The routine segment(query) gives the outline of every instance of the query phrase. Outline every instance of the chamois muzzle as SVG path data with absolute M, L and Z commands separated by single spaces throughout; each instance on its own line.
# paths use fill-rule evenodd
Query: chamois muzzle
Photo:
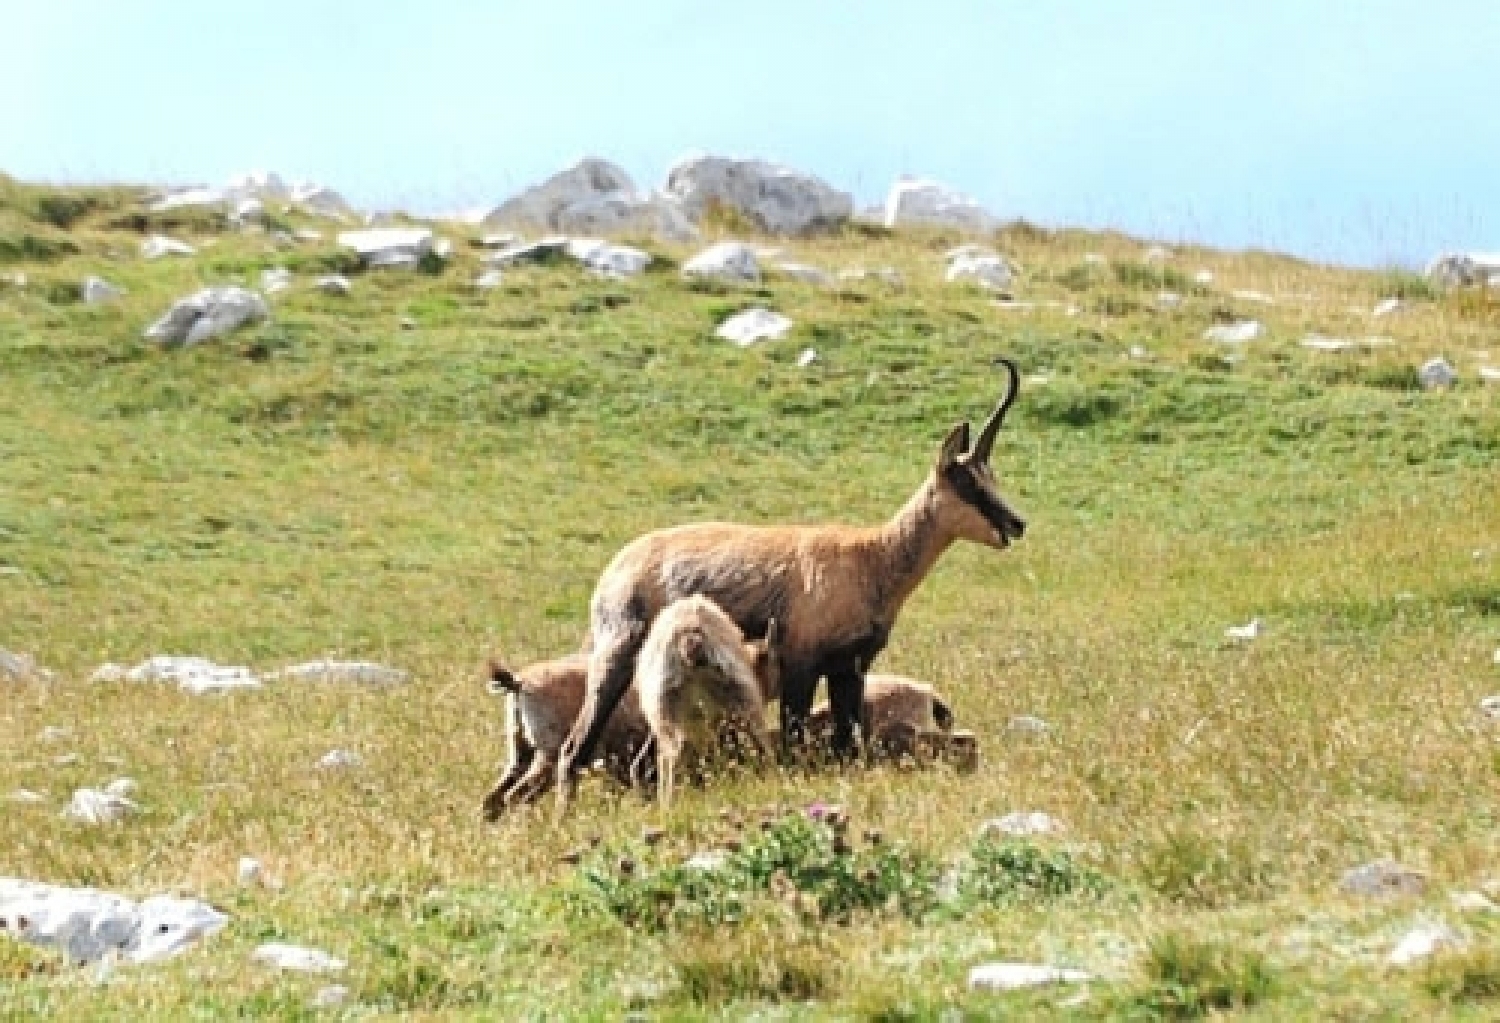
M 985 462 L 989 460 L 994 440 L 1002 424 L 1004 417 L 1016 398 L 1019 390 L 1020 378 L 1018 369 L 1014 361 L 1000 356 L 996 361 L 1005 367 L 1009 376 L 1009 383 L 1006 394 L 984 425 L 970 455 L 972 461 Z M 1024 524 L 1020 524 L 1020 530 L 1024 530 Z

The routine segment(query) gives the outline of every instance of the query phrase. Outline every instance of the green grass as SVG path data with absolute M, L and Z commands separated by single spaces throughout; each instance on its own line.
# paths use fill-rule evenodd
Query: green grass
M 4 873 L 128 892 L 193 891 L 232 914 L 228 929 L 185 957 L 91 983 L 44 953 L 0 945 L 0 1007 L 61 1018 L 301 1017 L 320 980 L 270 975 L 247 958 L 266 939 L 315 944 L 347 959 L 353 1012 L 443 1018 L 821 1018 L 1157 1018 L 1201 1012 L 1269 1019 L 1481 1017 L 1492 1005 L 1494 924 L 1476 920 L 1473 961 L 1398 972 L 1379 965 L 1403 924 L 1498 873 L 1494 729 L 1475 708 L 1499 687 L 1499 406 L 1474 369 L 1496 357 L 1497 306 L 1480 295 L 1399 289 L 1418 302 L 1375 327 L 1364 312 L 1393 289 L 1392 276 L 1185 247 L 1160 270 L 1132 238 L 1010 226 L 995 239 L 1025 270 L 1013 290 L 1033 311 L 997 310 L 982 292 L 942 283 L 944 236 L 858 231 L 796 244 L 788 256 L 829 268 L 895 266 L 907 283 L 847 282 L 830 291 L 775 278 L 750 290 L 685 283 L 673 270 L 692 250 L 651 244 L 663 267 L 633 281 L 598 281 L 567 265 L 513 269 L 493 292 L 471 287 L 480 265 L 458 230 L 457 261 L 437 273 L 358 273 L 348 299 L 314 292 L 312 275 L 354 269 L 330 242 L 285 247 L 196 213 L 154 219 L 132 191 L 49 189 L 0 181 L 0 237 L 51 238 L 56 252 L 19 254 L 0 278 L 0 646 L 33 654 L 60 679 L 4 689 L 0 794 L 24 786 L 48 802 L 5 805 Z M 532 811 L 484 827 L 477 806 L 504 754 L 504 722 L 478 671 L 492 651 L 517 664 L 576 648 L 595 578 L 620 545 L 646 529 L 692 520 L 879 522 L 919 484 L 952 423 L 985 415 L 1002 384 L 991 358 L 1012 354 L 1029 378 L 994 455 L 1002 487 L 1031 525 L 1008 553 L 955 546 L 909 603 L 878 666 L 935 681 L 983 749 L 979 772 L 803 769 L 723 776 L 660 810 L 594 782 L 564 823 Z M 85 679 L 97 664 L 189 652 L 266 669 L 323 655 L 387 660 L 415 673 L 407 687 L 384 692 L 279 685 L 217 698 Z M 174 299 L 205 284 L 247 284 L 276 264 L 299 275 L 268 323 L 193 349 L 160 352 L 139 334 Z M 1077 1005 L 1071 988 L 982 996 L 965 990 L 970 967 L 1002 957 L 1080 966 L 1100 976 Z M 1336 894 L 1342 870 L 1386 854 L 1430 873 L 1430 904 L 1367 905 Z M 72 790 L 126 774 L 140 781 L 141 816 L 119 828 L 81 830 L 57 814 Z M 1228 359 L 1200 338 L 1239 288 L 1270 293 L 1265 336 Z M 712 338 L 719 318 L 760 301 L 797 321 L 788 339 L 742 351 Z M 1061 838 L 1037 844 L 976 843 L 984 818 L 1034 808 L 1067 822 Z M 844 851 L 818 829 L 759 832 L 758 818 L 797 820 L 813 801 L 841 803 L 852 817 Z M 140 261 L 140 231 L 171 228 L 201 247 L 193 259 Z M 1307 332 L 1395 337 L 1391 347 L 1332 356 L 1299 347 Z M 1419 391 L 1413 368 L 1436 353 L 1451 359 L 1464 381 L 1449 394 Z M 734 868 L 706 879 L 681 869 L 693 852 L 735 846 Z M 257 855 L 284 888 L 240 889 L 234 875 L 239 856 Z M 75 301 L 89 273 L 125 287 L 124 298 L 98 307 Z M 365 766 L 338 775 L 312 769 L 330 747 L 357 749 Z M 1222 631 L 1258 615 L 1267 633 L 1249 646 L 1226 643 Z M 1167 286 L 1185 295 L 1178 309 L 1156 311 L 1149 292 Z M 1045 736 L 1007 730 L 1020 713 L 1049 721 Z M 1212 289 L 1184 286 L 1201 267 L 1215 272 Z M 46 725 L 72 728 L 71 740 L 43 742 Z

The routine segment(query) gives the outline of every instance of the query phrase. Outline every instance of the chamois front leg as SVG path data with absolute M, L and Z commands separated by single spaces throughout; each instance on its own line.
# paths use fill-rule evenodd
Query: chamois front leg
M 818 676 L 815 672 L 785 670 L 782 675 L 779 714 L 782 754 L 789 762 L 793 752 L 805 744 L 806 737 L 805 726 L 812 707 Z
M 615 630 L 597 643 L 590 659 L 583 703 L 561 751 L 557 767 L 558 794 L 557 810 L 559 817 L 566 812 L 576 789 L 578 773 L 588 764 L 609 719 L 631 682 L 637 654 L 645 631 L 642 627 Z
M 864 697 L 864 672 L 860 662 L 856 660 L 841 665 L 829 671 L 827 675 L 830 707 L 833 723 L 831 746 L 833 752 L 841 760 L 850 758 L 855 754 L 854 730 L 860 719 Z M 862 740 L 868 741 L 868 736 L 862 736 Z

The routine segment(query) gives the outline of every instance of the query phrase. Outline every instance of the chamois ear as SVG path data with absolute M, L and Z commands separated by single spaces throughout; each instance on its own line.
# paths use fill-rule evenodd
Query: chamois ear
M 764 643 L 768 652 L 774 655 L 779 648 L 780 642 L 780 626 L 778 621 L 775 617 L 768 619 Z
M 487 664 L 488 684 L 487 688 L 490 693 L 496 695 L 506 692 L 519 692 L 521 685 L 520 681 L 502 664 L 492 657 Z
M 956 463 L 960 457 L 969 451 L 970 425 L 968 421 L 963 421 L 953 428 L 946 437 L 940 450 L 938 465 L 938 469 L 945 469 Z

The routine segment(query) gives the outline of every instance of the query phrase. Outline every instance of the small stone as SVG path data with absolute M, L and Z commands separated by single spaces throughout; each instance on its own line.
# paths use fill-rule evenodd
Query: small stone
M 314 995 L 310 1003 L 312 1007 L 320 1009 L 333 1008 L 343 1005 L 349 999 L 350 991 L 345 985 L 330 985 L 320 988 Z
M 1089 252 L 1085 254 L 1082 261 L 1087 265 L 1100 266 L 1104 266 L 1108 264 L 1108 259 L 1101 254 Z
M 1500 908 L 1484 893 L 1470 891 L 1472 892 L 1456 892 L 1450 894 L 1450 903 L 1457 911 L 1471 913 L 1484 913 L 1493 912 Z
M 1440 357 L 1435 357 L 1424 363 L 1417 372 L 1422 387 L 1427 390 L 1444 389 L 1451 387 L 1457 380 L 1457 373 L 1448 361 Z
M 791 328 L 794 322 L 780 314 L 762 307 L 752 307 L 726 319 L 716 330 L 716 336 L 729 341 L 741 347 L 747 347 L 763 340 L 782 338 Z
M 1427 877 L 1423 873 L 1403 866 L 1388 858 L 1371 862 L 1349 870 L 1341 878 L 1340 887 L 1346 894 L 1375 897 L 1414 896 L 1423 894 L 1427 886 Z
M 400 329 L 408 331 L 415 330 L 417 326 L 417 322 L 412 317 L 404 316 L 398 321 Z
M 352 285 L 348 278 L 341 275 L 326 275 L 318 278 L 315 282 L 314 286 L 323 293 L 340 296 L 348 296 L 352 291 Z
M 1500 720 L 1500 695 L 1493 695 L 1485 697 L 1481 700 L 1479 705 L 1482 712 L 1491 718 L 1496 720 Z M 1497 651 L 1495 664 L 1500 664 L 1500 651 Z
M 280 970 L 309 973 L 320 973 L 339 972 L 347 968 L 344 961 L 318 949 L 282 943 L 266 943 L 256 948 L 251 957 L 253 961 L 274 967 Z
M 1007 726 L 1008 730 L 1014 733 L 1038 735 L 1049 733 L 1051 727 L 1048 722 L 1038 717 L 1027 715 L 1020 715 L 1010 719 Z
M 714 871 L 722 868 L 728 861 L 728 851 L 721 849 L 700 851 L 694 854 L 685 861 L 683 865 L 685 869 L 699 871 Z
M 410 674 L 404 670 L 387 666 L 376 662 L 333 660 L 329 659 L 305 662 L 268 674 L 265 679 L 313 684 L 363 685 L 377 687 L 392 686 L 402 684 L 409 680 Z
M 1093 980 L 1092 975 L 1080 970 L 1033 964 L 1006 962 L 994 962 L 974 967 L 969 973 L 968 986 L 971 990 L 996 992 L 1011 991 L 1031 987 L 1067 983 L 1079 983 Z
M 237 878 L 240 885 L 247 886 L 259 884 L 264 879 L 264 871 L 261 863 L 253 857 L 241 857 L 238 863 L 237 870 Z
M 488 290 L 499 286 L 503 281 L 503 275 L 501 270 L 492 268 L 487 270 L 475 279 L 474 286 L 479 289 Z
M 1181 305 L 1182 299 L 1181 295 L 1177 293 L 1168 291 L 1163 291 L 1158 293 L 1156 300 L 1157 306 L 1163 309 L 1173 309 L 1177 308 Z
M 127 797 L 93 789 L 84 788 L 76 790 L 62 813 L 63 818 L 86 824 L 99 825 L 118 823 L 137 811 L 139 807 Z
M 153 260 L 169 256 L 188 256 L 193 255 L 197 252 L 191 245 L 160 235 L 153 235 L 143 241 L 140 250 L 143 257 L 149 260 Z
M 1194 283 L 1201 286 L 1208 286 L 1214 283 L 1215 276 L 1211 271 L 1205 269 L 1195 272 L 1193 279 Z
M 1014 268 L 1004 257 L 992 252 L 962 253 L 950 261 L 945 277 L 948 282 L 971 281 L 986 289 L 1009 289 L 1015 277 Z
M 113 780 L 106 785 L 103 791 L 108 795 L 118 798 L 127 799 L 139 788 L 134 780 L 127 777 L 122 777 Z
M 1372 310 L 1371 315 L 1376 318 L 1380 318 L 1395 312 L 1402 308 L 1402 302 L 1399 298 L 1391 297 L 1382 300 L 1377 303 Z
M 817 351 L 811 348 L 805 348 L 799 355 L 795 364 L 800 368 L 806 368 L 817 362 L 819 357 Z
M 1265 629 L 1261 618 L 1255 617 L 1249 622 L 1241 626 L 1231 626 L 1226 629 L 1224 634 L 1226 639 L 1239 642 L 1247 642 L 1258 638 Z
M 683 265 L 681 272 L 685 277 L 707 277 L 733 281 L 758 281 L 760 276 L 759 266 L 754 251 L 750 246 L 734 241 L 724 241 L 715 244 L 697 254 Z
M 1128 357 L 1137 360 L 1147 360 L 1151 358 L 1151 352 L 1142 345 L 1137 344 L 1131 346 L 1128 352 Z
M 144 333 L 144 338 L 166 345 L 191 345 L 234 331 L 247 324 L 265 320 L 269 315 L 267 304 L 260 294 L 235 286 L 205 288 L 174 303 L 169 310 L 150 325 Z
M 1420 924 L 1409 931 L 1401 938 L 1386 960 L 1392 965 L 1404 966 L 1429 957 L 1440 950 L 1456 950 L 1465 944 L 1463 937 L 1441 921 Z
M 322 240 L 322 232 L 308 228 L 299 228 L 292 233 L 295 240 L 303 242 L 316 242 Z
M 1144 255 L 1145 262 L 1161 262 L 1169 260 L 1174 257 L 1172 251 L 1160 245 L 1152 245 L 1146 251 Z
M 1238 300 L 1262 304 L 1274 304 L 1272 297 L 1262 292 L 1253 290 L 1237 289 L 1230 292 L 1232 297 Z
M 100 304 L 112 301 L 125 294 L 125 290 L 96 276 L 90 276 L 85 279 L 82 288 L 82 297 L 84 302 L 88 304 Z
M 1263 334 L 1263 325 L 1257 320 L 1241 320 L 1236 322 L 1213 325 L 1204 332 L 1204 339 L 1213 342 L 1225 344 L 1243 344 L 1258 339 Z
M 8 799 L 12 802 L 24 804 L 38 804 L 46 802 L 46 797 L 39 793 L 25 789 L 16 789 L 9 794 Z
M 1052 834 L 1065 830 L 1064 825 L 1059 820 L 1044 812 L 1032 811 L 1030 812 L 1013 812 L 983 822 L 980 828 L 981 837 L 1005 836 L 1012 837 L 1026 837 Z
M 44 727 L 38 735 L 38 740 L 44 743 L 51 743 L 63 741 L 71 738 L 73 734 L 72 729 L 66 727 L 49 725 Z
M 316 765 L 319 769 L 328 770 L 359 767 L 362 763 L 362 758 L 355 752 L 343 749 L 334 749 L 326 753 L 318 760 Z
M 289 289 L 292 282 L 292 274 L 286 267 L 270 267 L 262 271 L 260 278 L 261 290 L 269 296 Z

